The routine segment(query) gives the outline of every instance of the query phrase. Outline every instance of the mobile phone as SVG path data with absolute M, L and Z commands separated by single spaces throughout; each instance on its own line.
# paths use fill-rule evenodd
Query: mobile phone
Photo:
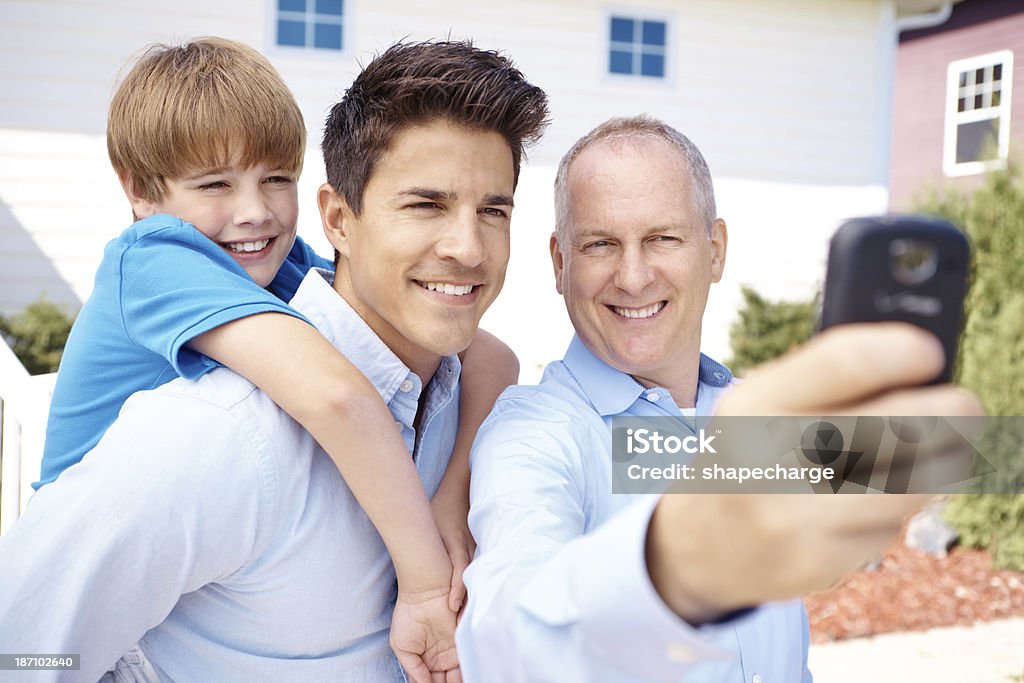
M 969 267 L 969 245 L 964 233 L 948 222 L 937 218 L 907 215 L 857 218 L 844 222 L 832 237 L 830 243 L 819 330 L 850 322 L 904 321 L 928 330 L 938 337 L 945 350 L 945 367 L 933 383 L 950 382 L 963 322 L 963 304 L 967 286 Z

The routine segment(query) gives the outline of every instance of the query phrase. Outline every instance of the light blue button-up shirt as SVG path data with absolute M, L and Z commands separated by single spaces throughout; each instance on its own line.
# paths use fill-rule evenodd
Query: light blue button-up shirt
M 645 387 L 597 358 L 575 337 L 563 361 L 549 365 L 539 387 L 512 387 L 503 394 L 477 436 L 472 455 L 470 527 L 478 543 L 477 555 L 465 576 L 470 600 L 456 636 L 463 675 L 467 683 L 546 681 L 589 683 L 651 681 L 791 683 L 811 679 L 806 667 L 808 636 L 806 614 L 800 601 L 761 606 L 727 622 L 695 628 L 682 621 L 662 602 L 648 576 L 644 556 L 647 526 L 659 496 L 612 494 L 611 419 L 616 416 L 681 416 L 667 389 Z M 701 355 L 696 404 L 697 415 L 708 415 L 733 377 L 725 367 Z
M 181 681 L 337 681 L 375 683 L 404 680 L 387 642 L 396 577 L 385 545 L 327 455 L 304 430 L 250 383 L 228 369 L 216 369 L 195 382 L 180 380 L 132 397 L 96 449 L 35 495 L 23 516 L 0 541 L 0 649 L 14 653 L 80 653 L 80 672 L 33 672 L 33 680 L 95 681 L 136 643 L 163 679 Z M 446 357 L 426 392 L 418 442 L 412 428 L 422 384 L 317 272 L 309 272 L 291 303 L 368 376 L 388 405 L 411 452 L 428 495 L 436 490 L 447 464 L 457 428 L 459 362 Z

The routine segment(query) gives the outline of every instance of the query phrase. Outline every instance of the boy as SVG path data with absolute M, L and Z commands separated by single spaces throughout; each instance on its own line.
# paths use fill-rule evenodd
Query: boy
M 94 447 L 130 394 L 162 385 L 177 376 L 197 378 L 220 363 L 252 381 L 311 433 L 330 455 L 390 550 L 400 585 L 394 621 L 399 642 L 416 639 L 420 628 L 439 627 L 441 646 L 450 648 L 455 615 L 436 608 L 441 602 L 456 612 L 462 600 L 461 573 L 472 552 L 465 519 L 468 474 L 465 453 L 457 457 L 433 502 L 446 538 L 439 537 L 419 476 L 375 388 L 300 315 L 286 305 L 310 267 L 331 267 L 294 236 L 297 216 L 296 182 L 305 150 L 305 127 L 291 93 L 265 58 L 242 44 L 208 37 L 177 47 L 155 46 L 145 53 L 121 83 L 109 107 L 108 152 L 138 222 L 107 246 L 92 296 L 83 308 L 68 341 L 51 406 L 40 486 L 49 482 Z M 467 452 L 474 430 L 504 386 L 515 381 L 515 364 L 499 341 L 482 336 L 483 348 L 467 353 L 470 373 L 480 380 L 466 388 L 470 403 L 457 446 Z M 396 652 L 409 672 L 422 672 L 413 652 Z M 494 369 L 481 373 L 481 362 Z

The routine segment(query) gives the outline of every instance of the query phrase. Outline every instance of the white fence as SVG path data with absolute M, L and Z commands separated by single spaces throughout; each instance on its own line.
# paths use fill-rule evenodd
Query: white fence
M 6 344 L 0 339 L 0 535 L 4 534 L 21 514 L 32 492 L 31 483 L 38 479 L 50 399 L 56 374 L 31 376 Z

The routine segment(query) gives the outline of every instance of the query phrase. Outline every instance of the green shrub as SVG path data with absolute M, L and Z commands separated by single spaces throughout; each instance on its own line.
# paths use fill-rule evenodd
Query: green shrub
M 965 324 L 959 357 L 957 381 L 979 394 L 990 416 L 1024 416 L 1024 179 L 1020 167 L 1011 162 L 1006 170 L 989 172 L 980 188 L 969 194 L 933 194 L 918 205 L 919 211 L 940 215 L 961 226 L 972 240 L 973 279 L 965 307 Z M 991 550 L 998 566 L 1024 570 L 1024 503 L 1018 495 L 973 494 L 952 497 L 946 516 L 962 535 L 962 543 Z M 1024 477 L 1023 431 L 1017 426 L 998 429 L 1000 442 L 978 450 L 997 468 L 996 489 L 1008 493 L 1020 492 Z
M 817 296 L 808 301 L 769 301 L 749 287 L 742 287 L 743 305 L 739 312 L 739 317 L 730 330 L 730 341 L 733 357 L 727 364 L 735 374 L 740 375 L 747 370 L 782 354 L 806 341 L 813 333 L 818 309 Z
M 73 321 L 62 308 L 46 299 L 44 295 L 31 304 L 22 312 L 9 317 L 0 316 L 0 333 L 27 370 L 32 374 L 42 374 L 56 371 Z

